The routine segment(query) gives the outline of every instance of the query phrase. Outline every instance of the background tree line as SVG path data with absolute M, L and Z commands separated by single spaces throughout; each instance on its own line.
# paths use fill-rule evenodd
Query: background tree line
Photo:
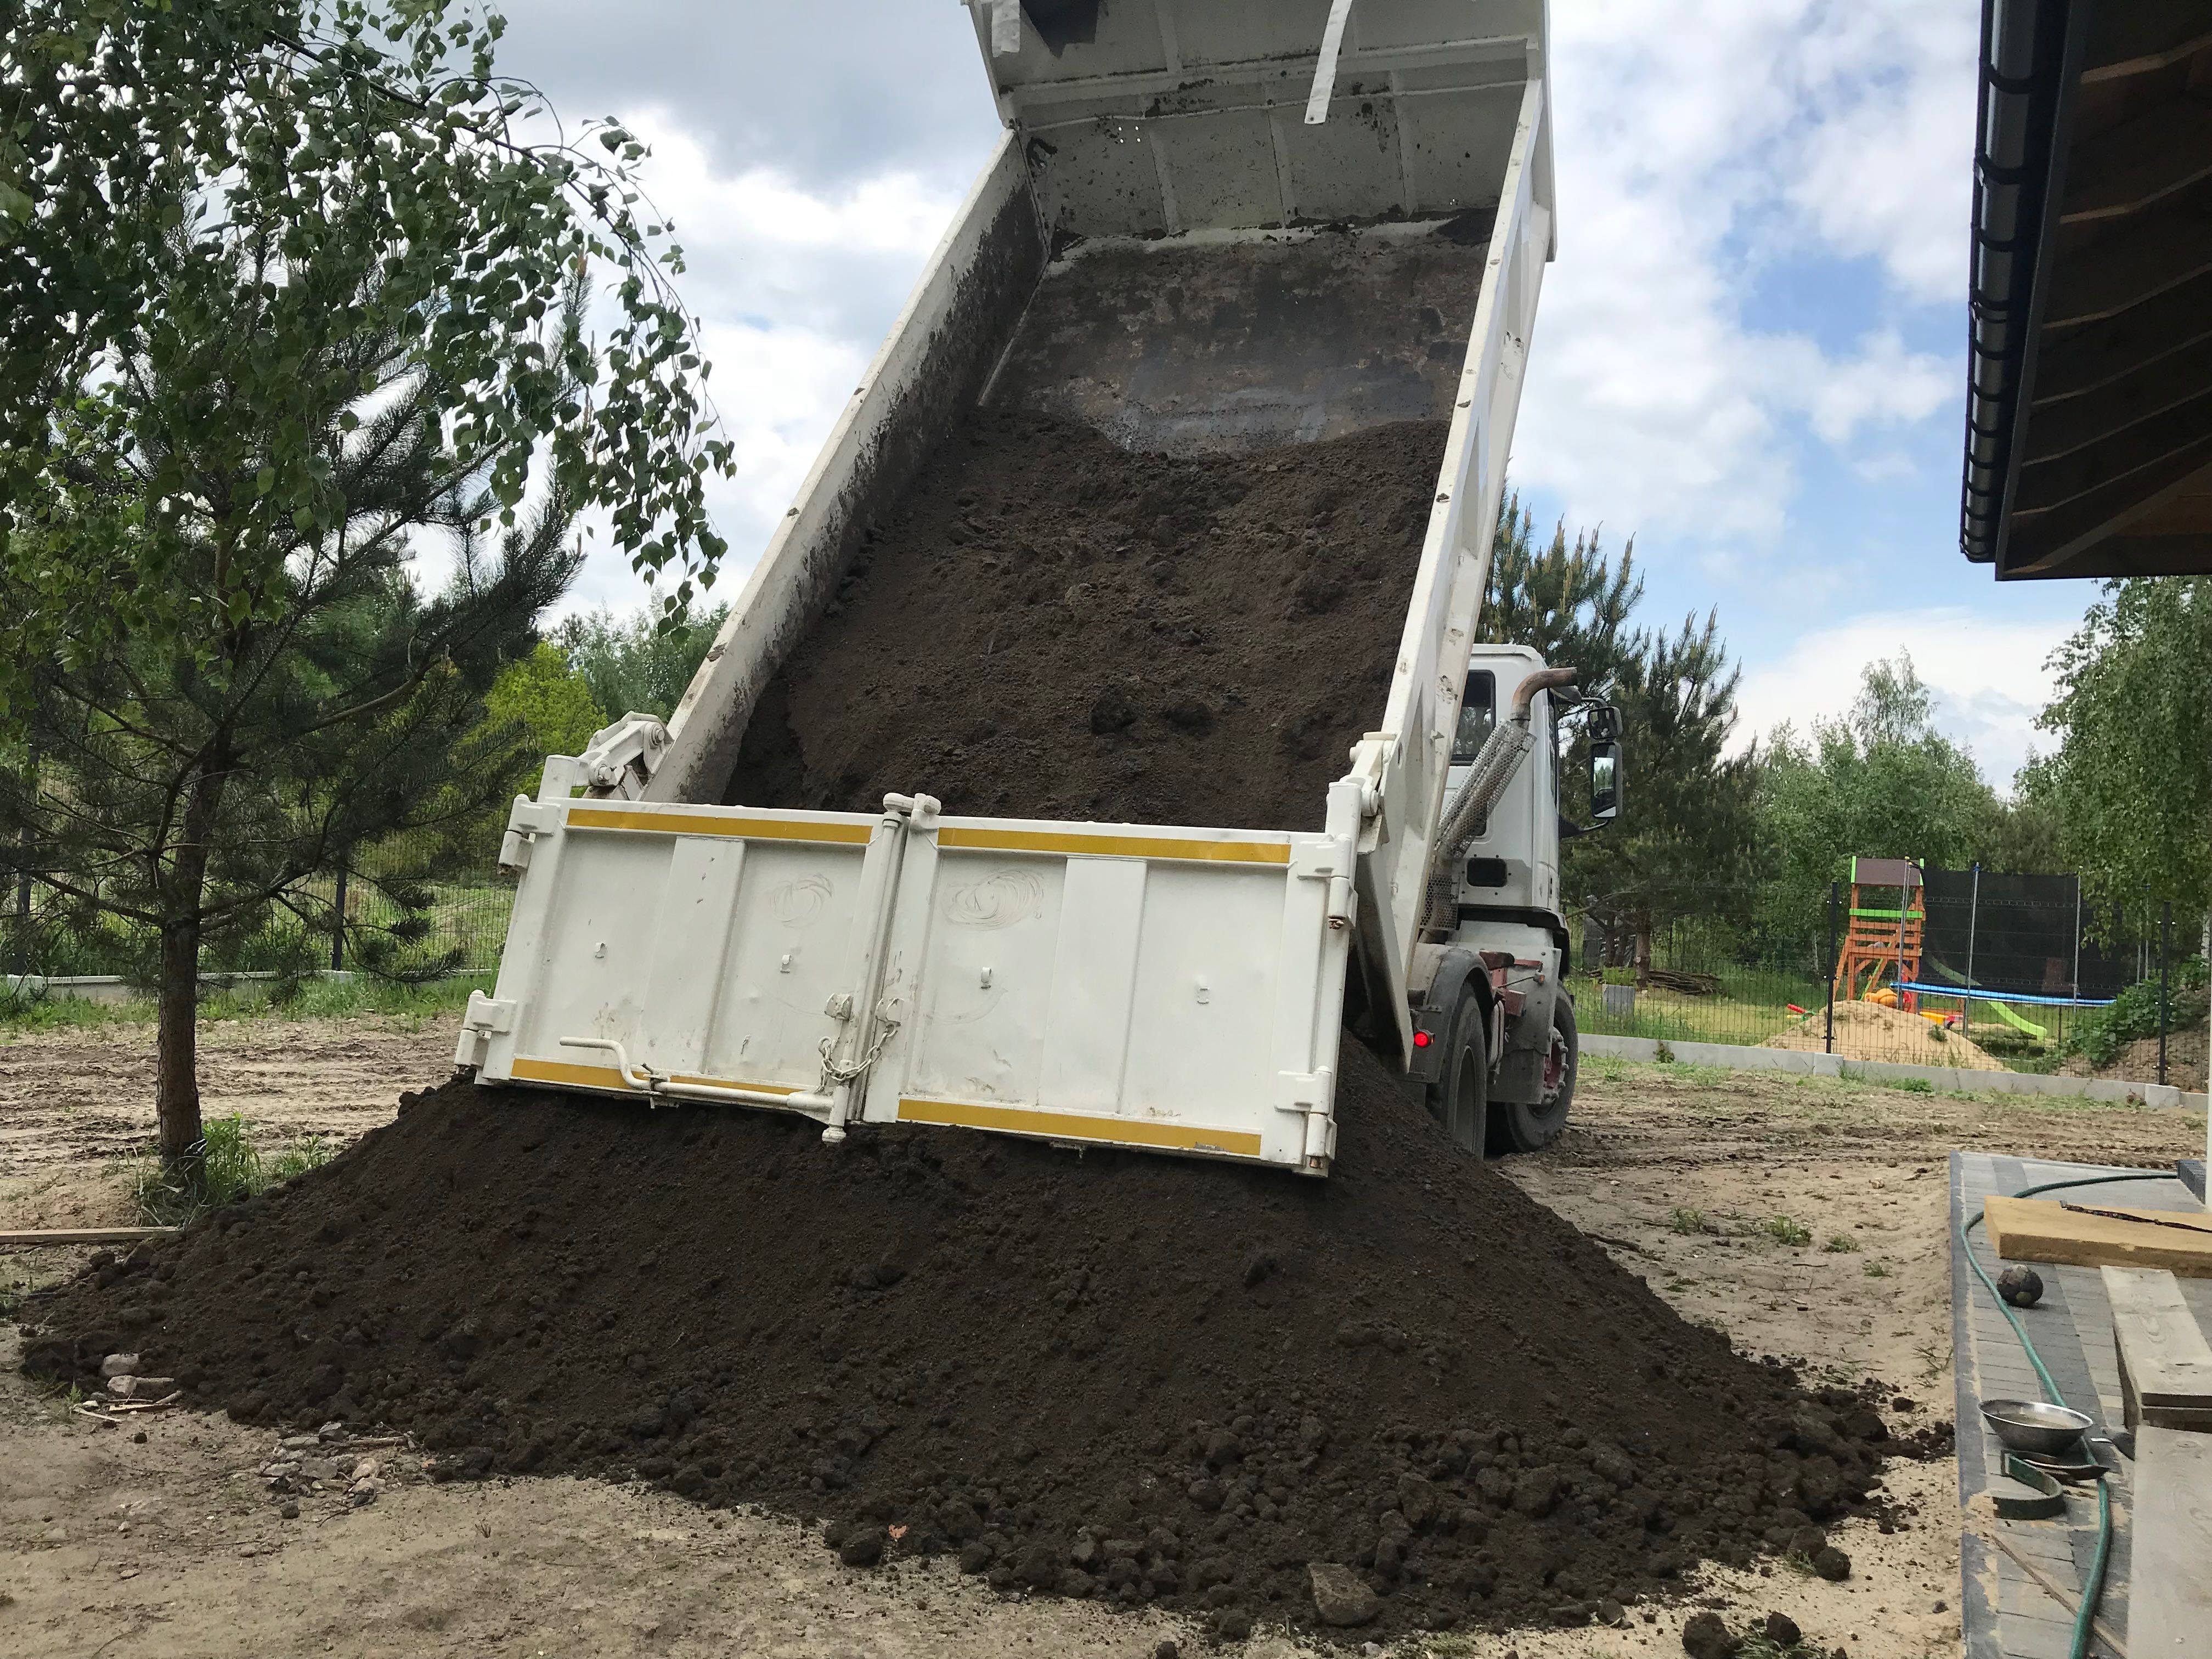
M 2078 809 L 2042 782 L 2055 764 L 2032 766 L 2009 800 L 1983 777 L 1970 750 L 1937 730 L 1931 696 L 1905 653 L 1867 666 L 1852 707 L 1843 717 L 1780 726 L 1763 740 L 1737 741 L 1739 676 L 1712 610 L 1669 626 L 1647 627 L 1636 616 L 1644 592 L 1630 542 L 1612 556 L 1595 530 L 1537 541 L 1529 512 L 1510 498 L 1497 528 L 1481 635 L 1494 641 L 1524 643 L 1583 671 L 1583 686 L 1621 707 L 1628 756 L 1626 808 L 1616 825 L 1565 843 L 1563 879 L 1567 902 L 1590 919 L 1607 965 L 1650 966 L 1655 935 L 1688 917 L 1722 930 L 1741 957 L 1779 963 L 1802 954 L 1823 931 L 1829 885 L 1846 877 L 1851 856 L 1907 857 L 1936 867 L 2048 872 L 2069 867 L 2064 826 Z M 1577 744 L 1565 757 L 1565 811 L 1572 819 L 1583 760 Z M 2140 876 L 2132 866 L 2106 879 L 2100 893 L 2132 895 Z

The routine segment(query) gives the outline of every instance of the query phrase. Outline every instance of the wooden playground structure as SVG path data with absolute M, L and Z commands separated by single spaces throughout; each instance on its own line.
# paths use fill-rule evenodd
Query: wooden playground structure
M 1921 869 L 1909 860 L 1853 857 L 1849 904 L 1833 980 L 1833 993 L 1836 1001 L 1863 1000 L 1881 986 L 1886 973 L 1892 987 L 1911 984 L 1920 978 L 1927 908 Z M 1895 992 L 1902 1006 L 1911 1008 L 1911 992 Z M 1894 894 L 1893 902 L 1875 902 L 1875 896 Z

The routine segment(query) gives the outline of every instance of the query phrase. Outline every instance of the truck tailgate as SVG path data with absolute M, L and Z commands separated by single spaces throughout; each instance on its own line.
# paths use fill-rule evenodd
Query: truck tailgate
M 1324 1176 L 1335 1146 L 1332 1101 L 1360 805 L 1357 786 L 1337 785 L 1321 834 L 939 817 L 928 799 L 878 816 L 568 799 L 518 802 L 510 847 L 522 878 L 495 994 L 472 997 L 456 1058 L 486 1082 L 534 1083 L 799 1111 L 841 1133 L 846 1122 L 922 1122 L 986 1129 L 1078 1145 L 1121 1146 L 1264 1163 Z

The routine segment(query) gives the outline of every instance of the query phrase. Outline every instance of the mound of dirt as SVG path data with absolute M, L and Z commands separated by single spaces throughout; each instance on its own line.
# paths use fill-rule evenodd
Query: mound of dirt
M 1578 1231 L 1444 1139 L 1404 1085 L 1348 1042 L 1340 1090 L 1341 1161 L 1328 1182 L 1152 1156 L 1071 1153 L 956 1130 L 876 1127 L 832 1150 L 810 1121 L 759 1113 L 673 1109 L 459 1082 L 403 1101 L 402 1115 L 325 1167 L 27 1304 L 27 1370 L 97 1389 L 103 1354 L 134 1349 L 200 1404 L 257 1424 L 383 1424 L 421 1435 L 444 1474 L 573 1471 L 648 1480 L 716 1507 L 750 1501 L 818 1518 L 848 1562 L 946 1552 L 997 1585 L 1192 1611 L 1234 1637 L 1253 1620 L 1315 1624 L 1310 1563 L 1348 1568 L 1324 1577 L 1332 1610 L 1375 1636 L 1454 1625 L 1587 1620 L 1601 1600 L 1659 1593 L 1688 1562 L 1790 1545 L 1802 1528 L 1864 1505 L 1885 1428 L 1868 1401 L 1836 1389 L 1814 1396 L 1676 1315 Z
M 1995 1071 L 2007 1067 L 1957 1030 L 1944 1030 L 1918 1015 L 1866 1001 L 1838 1001 L 1834 1005 L 1834 1053 L 1849 1060 Z M 1818 1009 L 1793 1029 L 1766 1040 L 1763 1047 L 1821 1051 L 1826 1045 L 1826 1011 Z
M 1232 455 L 1182 458 L 1126 452 L 1090 428 L 1030 414 L 982 411 L 947 438 L 757 708 L 723 799 L 760 807 L 876 811 L 884 793 L 928 792 L 955 813 L 1298 830 L 1322 827 L 1327 786 L 1345 773 L 1349 747 L 1381 720 L 1448 428 L 1442 422 L 1392 424 L 1333 441 Z

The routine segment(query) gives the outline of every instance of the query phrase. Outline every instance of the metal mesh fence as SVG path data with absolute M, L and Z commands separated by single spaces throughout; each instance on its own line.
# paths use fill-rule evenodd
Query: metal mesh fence
M 295 973 L 315 968 L 353 969 L 407 976 L 433 969 L 460 973 L 488 972 L 496 967 L 513 904 L 514 884 L 496 871 L 496 837 L 485 842 L 481 854 L 457 856 L 447 844 L 400 839 L 358 850 L 344 866 L 297 884 L 292 902 L 267 905 L 247 928 L 211 937 L 201 953 L 203 974 Z M 0 970 L 45 978 L 117 976 L 150 983 L 156 942 L 153 929 L 97 913 L 33 878 L 13 883 L 0 915 Z M 343 906 L 343 931 L 334 925 Z
M 2183 963 L 2163 945 L 2165 915 L 2148 902 L 2103 911 L 2085 901 L 2073 876 L 1995 876 L 1981 872 L 1912 871 L 1905 885 L 1842 882 L 1809 903 L 1778 904 L 1771 889 L 1716 884 L 1588 908 L 1573 917 L 1577 958 L 1571 981 L 1580 1031 L 1656 1040 L 1808 1049 L 1861 1061 L 2121 1077 L 2135 1082 L 2163 1082 L 2163 1042 L 2124 1042 L 2203 1022 L 2202 973 L 2183 986 Z

